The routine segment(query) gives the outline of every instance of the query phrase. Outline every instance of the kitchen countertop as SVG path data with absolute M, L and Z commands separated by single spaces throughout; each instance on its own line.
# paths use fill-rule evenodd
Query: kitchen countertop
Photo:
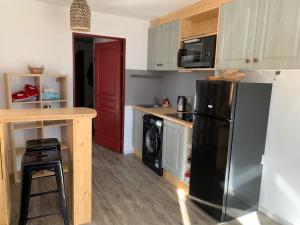
M 137 105 L 133 105 L 132 107 L 137 110 L 144 111 L 142 112 L 148 113 L 161 118 L 184 126 L 189 128 L 193 128 L 193 124 L 192 122 L 188 122 L 183 120 L 168 116 L 165 114 L 175 113 L 177 112 L 175 108 L 169 107 L 171 108 L 166 107 L 152 108 L 147 108 Z

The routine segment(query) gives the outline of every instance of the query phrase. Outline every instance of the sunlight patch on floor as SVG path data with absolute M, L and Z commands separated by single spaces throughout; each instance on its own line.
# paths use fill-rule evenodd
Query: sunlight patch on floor
M 263 225 L 260 221 L 256 212 L 255 212 L 248 214 L 237 219 L 238 222 L 242 225 Z
M 181 189 L 177 189 L 178 203 L 179 201 L 180 208 L 183 224 L 184 225 L 192 225 L 190 219 L 190 218 L 186 204 L 187 195 L 185 191 Z

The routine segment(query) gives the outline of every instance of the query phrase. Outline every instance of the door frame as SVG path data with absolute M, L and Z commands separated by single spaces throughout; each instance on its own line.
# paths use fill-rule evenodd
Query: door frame
M 116 40 L 121 42 L 122 48 L 122 67 L 121 72 L 122 70 L 121 79 L 121 100 L 121 149 L 120 153 L 123 154 L 124 152 L 123 147 L 124 149 L 124 126 L 125 106 L 125 78 L 126 48 L 126 39 L 124 38 L 115 37 L 100 35 L 81 33 L 73 32 L 72 35 L 72 47 L 73 53 L 72 51 L 73 57 L 72 61 L 73 67 L 73 97 L 77 96 L 76 95 L 76 87 L 75 66 L 75 39 L 78 38 L 104 38 Z M 73 108 L 75 105 L 75 98 L 73 98 Z

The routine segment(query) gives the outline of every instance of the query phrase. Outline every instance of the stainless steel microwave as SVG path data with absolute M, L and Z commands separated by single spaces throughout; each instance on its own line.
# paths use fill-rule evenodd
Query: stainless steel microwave
M 216 42 L 217 36 L 215 35 L 210 35 L 212 36 L 208 36 L 200 38 L 184 41 L 183 44 L 182 48 L 179 50 L 178 55 L 178 67 L 185 68 L 214 68 L 215 58 L 216 46 Z

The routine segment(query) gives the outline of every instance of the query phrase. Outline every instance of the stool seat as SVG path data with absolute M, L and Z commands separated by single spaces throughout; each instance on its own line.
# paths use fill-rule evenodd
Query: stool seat
M 22 163 L 24 168 L 27 167 L 35 167 L 39 165 L 48 166 L 56 164 L 62 161 L 60 152 L 58 151 L 35 151 L 33 152 L 27 152 L 24 154 Z
M 57 138 L 45 138 L 47 139 L 42 139 L 28 140 L 26 144 L 26 152 L 33 151 L 41 151 L 39 150 L 48 151 L 53 151 L 60 150 L 60 144 Z

